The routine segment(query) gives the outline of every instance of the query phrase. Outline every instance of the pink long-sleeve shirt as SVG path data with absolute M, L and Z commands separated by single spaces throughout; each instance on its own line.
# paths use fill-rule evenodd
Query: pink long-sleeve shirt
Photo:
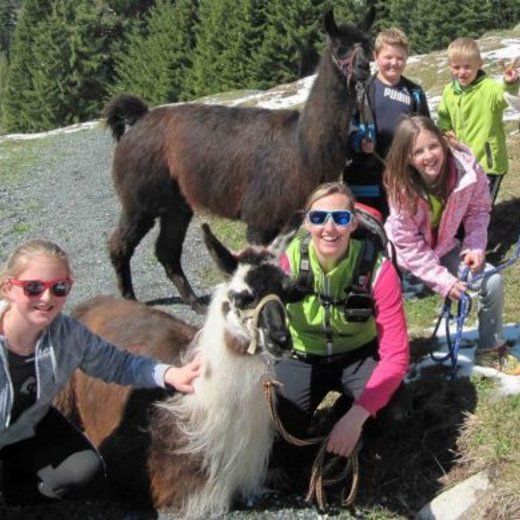
M 457 234 L 460 225 L 464 223 L 464 238 L 460 246 L 462 255 L 471 251 L 484 255 L 487 241 L 487 230 L 490 218 L 491 204 L 487 178 L 474 156 L 466 147 L 458 144 L 457 149 L 451 149 L 448 159 L 452 188 L 444 209 L 435 239 L 432 231 L 429 208 L 426 200 L 419 198 L 417 202 L 417 211 L 413 215 L 404 210 L 399 211 L 390 200 L 390 214 L 385 224 L 385 229 L 396 250 L 398 264 L 404 269 L 423 281 L 436 292 L 446 297 L 457 280 L 441 262 L 441 258 L 459 245 Z

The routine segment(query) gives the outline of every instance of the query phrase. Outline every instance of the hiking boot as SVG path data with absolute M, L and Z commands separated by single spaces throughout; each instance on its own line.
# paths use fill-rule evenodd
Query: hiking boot
M 475 365 L 487 368 L 491 368 L 508 375 L 520 376 L 520 359 L 513 355 L 505 345 L 497 349 L 483 350 L 477 350 L 475 358 Z

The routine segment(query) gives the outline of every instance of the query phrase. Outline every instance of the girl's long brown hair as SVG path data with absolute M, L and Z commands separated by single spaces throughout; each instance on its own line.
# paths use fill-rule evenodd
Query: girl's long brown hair
M 413 214 L 417 211 L 417 199 L 428 192 L 446 202 L 448 194 L 447 178 L 449 171 L 447 160 L 449 152 L 447 141 L 440 130 L 430 118 L 423 116 L 412 116 L 402 119 L 397 125 L 391 147 L 386 158 L 386 167 L 383 178 L 388 197 L 392 205 L 399 211 L 403 209 Z M 441 173 L 434 183 L 427 186 L 418 172 L 410 163 L 411 153 L 418 135 L 422 131 L 427 131 L 433 134 L 440 142 L 444 152 L 444 162 Z

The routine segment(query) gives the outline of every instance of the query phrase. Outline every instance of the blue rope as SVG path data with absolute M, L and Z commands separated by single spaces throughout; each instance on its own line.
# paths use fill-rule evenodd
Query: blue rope
M 445 320 L 445 327 L 448 350 L 446 354 L 439 355 L 432 350 L 430 352 L 431 359 L 439 363 L 443 363 L 449 359 L 451 366 L 451 378 L 455 379 L 458 366 L 457 363 L 464 323 L 468 316 L 471 310 L 472 301 L 471 297 L 467 292 L 463 292 L 458 302 L 456 320 L 456 325 L 455 340 L 452 342 L 450 327 L 450 320 L 454 318 L 451 312 L 451 307 L 452 301 L 448 296 L 445 300 L 432 336 L 432 343 L 436 335 L 438 330 L 443 319 Z M 517 261 L 520 257 L 520 236 L 519 236 L 513 253 L 509 259 L 492 269 L 485 271 L 473 276 L 468 280 L 470 271 L 468 266 L 462 264 L 459 266 L 458 279 L 466 284 L 468 289 L 475 290 L 476 283 L 485 278 L 502 271 Z
M 455 379 L 458 366 L 457 362 L 461 343 L 464 324 L 471 310 L 472 300 L 470 295 L 465 292 L 462 293 L 457 305 L 456 328 L 454 342 L 452 339 L 450 328 L 450 320 L 454 318 L 451 311 L 452 300 L 448 297 L 445 299 L 444 304 L 432 336 L 432 342 L 435 337 L 442 321 L 444 318 L 445 324 L 445 333 L 447 342 L 448 350 L 447 354 L 439 354 L 434 352 L 432 348 L 430 352 L 430 356 L 434 362 L 443 363 L 449 359 L 451 366 L 451 378 Z

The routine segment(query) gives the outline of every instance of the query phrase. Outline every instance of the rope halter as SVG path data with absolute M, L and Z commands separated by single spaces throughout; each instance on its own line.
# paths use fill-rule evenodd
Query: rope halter
M 280 297 L 272 293 L 264 296 L 254 308 L 242 310 L 238 309 L 238 313 L 241 320 L 247 328 L 251 337 L 251 341 L 247 350 L 247 353 L 253 355 L 256 353 L 258 346 L 258 325 L 261 313 L 266 305 L 271 302 L 278 302 L 281 307 L 285 320 L 286 316 L 286 309 Z
M 363 55 L 363 50 L 361 44 L 355 44 L 353 50 L 349 54 L 342 58 L 338 58 L 333 53 L 331 56 L 333 61 L 338 68 L 345 77 L 347 81 L 347 86 L 349 85 L 353 74 L 353 70 L 356 64 L 356 60 L 359 54 Z

